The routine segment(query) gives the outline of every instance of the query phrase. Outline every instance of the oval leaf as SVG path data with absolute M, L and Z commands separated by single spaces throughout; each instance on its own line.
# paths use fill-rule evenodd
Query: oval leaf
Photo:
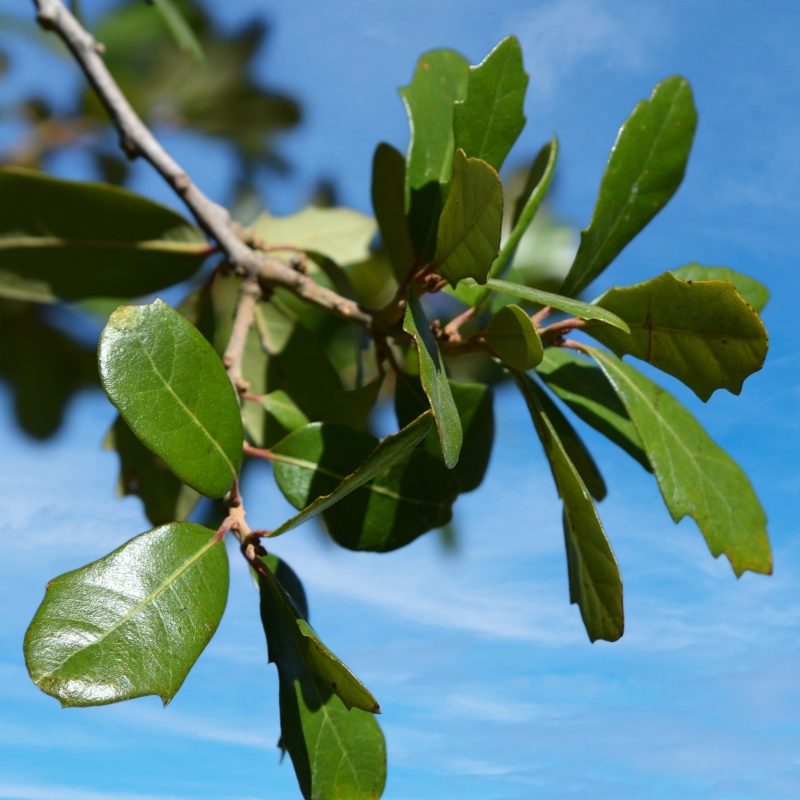
M 463 441 L 463 433 L 458 413 L 446 374 L 443 359 L 419 300 L 411 287 L 407 295 L 407 306 L 404 321 L 404 331 L 413 336 L 417 345 L 422 386 L 428 398 L 435 419 L 445 463 L 448 468 L 452 469 L 458 461 Z
M 624 319 L 631 331 L 629 336 L 608 327 L 585 326 L 584 330 L 620 356 L 629 354 L 641 359 L 677 378 L 688 386 L 705 402 L 716 389 L 724 388 L 738 396 L 745 378 L 763 367 L 768 347 L 767 333 L 758 315 L 740 296 L 732 283 L 725 281 L 682 281 L 668 272 L 656 278 L 630 287 L 610 289 L 596 303 Z
M 159 299 L 148 306 L 121 306 L 110 318 L 101 336 L 98 350 L 101 380 L 108 396 L 137 437 L 185 483 L 210 498 L 222 496 L 231 488 L 241 466 L 243 434 L 240 410 L 233 388 L 221 362 L 211 346 L 194 326 Z
M 523 110 L 524 100 L 529 78 L 524 70 L 521 47 L 516 37 L 510 36 L 501 41 L 479 65 L 470 67 L 465 99 L 454 103 L 454 123 L 455 147 L 463 149 L 466 155 L 482 159 L 499 171 L 508 153 L 519 136 L 526 122 Z
M 224 544 L 210 529 L 186 522 L 161 526 L 138 536 L 99 561 L 54 579 L 26 634 L 24 649 L 28 668 L 35 685 L 60 701 L 63 707 L 101 705 L 148 695 L 159 695 L 166 705 L 174 696 L 219 625 L 227 600 L 229 577 L 227 556 Z
M 499 254 L 503 208 L 503 191 L 499 177 L 493 167 L 480 159 L 467 157 L 462 150 L 458 150 L 455 157 L 452 186 L 439 221 L 434 269 L 454 287 L 464 278 L 471 278 L 480 284 L 485 284 L 491 266 Z
M 581 243 L 574 262 L 561 290 L 561 294 L 574 295 L 590 284 L 666 204 L 682 182 L 697 123 L 697 116 L 689 83 L 684 78 L 673 76 L 658 84 L 649 99 L 640 102 L 620 129 L 603 176 L 597 201 L 589 227 L 581 232 Z
M 770 293 L 766 286 L 745 275 L 725 267 L 708 267 L 695 263 L 691 263 L 671 271 L 675 277 L 688 282 L 696 280 L 704 281 L 709 280 L 726 280 L 732 282 L 741 296 L 756 312 L 760 313 L 766 305 L 770 297 Z
M 0 171 L 0 296 L 44 302 L 102 297 L 136 297 L 149 294 L 185 280 L 194 274 L 208 255 L 209 247 L 196 230 L 174 211 L 123 189 L 101 184 L 66 181 L 16 167 L 2 167 Z
M 532 369 L 541 362 L 543 355 L 542 343 L 535 326 L 525 311 L 518 306 L 512 304 L 503 307 L 492 317 L 483 337 L 500 360 L 512 369 L 522 371 Z
M 629 365 L 607 352 L 592 348 L 585 349 L 604 371 L 637 428 L 669 512 L 676 523 L 688 514 L 697 522 L 714 556 L 727 555 L 737 576 L 746 570 L 769 574 L 772 568 L 772 557 L 766 531 L 766 516 L 745 473 L 708 435 L 694 417 L 677 399 Z

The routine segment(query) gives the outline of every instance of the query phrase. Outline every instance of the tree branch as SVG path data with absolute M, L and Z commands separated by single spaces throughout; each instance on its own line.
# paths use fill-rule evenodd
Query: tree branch
M 250 278 L 244 281 L 241 286 L 233 325 L 229 339 L 223 358 L 223 363 L 238 395 L 241 397 L 249 387 L 249 383 L 245 380 L 242 370 L 242 362 L 248 334 L 254 322 L 255 310 L 258 302 L 263 295 L 257 279 Z
M 265 288 L 285 288 L 303 300 L 347 319 L 352 320 L 371 330 L 373 322 L 373 314 L 334 292 L 319 285 L 281 260 L 253 250 L 239 238 L 226 209 L 210 200 L 192 181 L 190 177 L 164 149 L 134 111 L 100 57 L 101 47 L 60 0 L 33 0 L 37 10 L 37 20 L 43 28 L 55 31 L 70 49 L 110 116 L 119 133 L 121 147 L 130 160 L 140 156 L 150 162 L 186 204 L 205 233 L 217 242 L 234 268 L 245 277 L 258 279 Z

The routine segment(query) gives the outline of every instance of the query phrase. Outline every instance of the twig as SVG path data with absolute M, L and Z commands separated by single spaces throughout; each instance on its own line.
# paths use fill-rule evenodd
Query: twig
M 550 306 L 546 306 L 531 316 L 531 320 L 537 328 L 537 329 L 541 328 L 541 323 L 552 313 L 552 309 Z
M 242 371 L 242 362 L 248 334 L 253 325 L 256 306 L 262 295 L 261 289 L 257 280 L 251 278 L 243 282 L 241 286 L 232 331 L 223 358 L 223 362 L 233 385 L 240 397 L 249 389 L 249 382 L 244 379 Z
M 102 48 L 82 26 L 61 0 L 33 0 L 37 10 L 37 20 L 43 28 L 55 31 L 63 40 L 79 63 L 118 131 L 122 150 L 131 159 L 141 156 L 148 160 L 184 201 L 205 233 L 218 242 L 233 267 L 245 277 L 256 278 L 267 288 L 281 287 L 290 291 L 305 301 L 360 324 L 371 331 L 373 323 L 373 314 L 334 292 L 317 284 L 310 278 L 294 269 L 284 261 L 253 250 L 239 238 L 228 213 L 223 207 L 213 202 L 196 186 L 188 175 L 163 148 L 135 112 L 112 77 L 100 55 Z

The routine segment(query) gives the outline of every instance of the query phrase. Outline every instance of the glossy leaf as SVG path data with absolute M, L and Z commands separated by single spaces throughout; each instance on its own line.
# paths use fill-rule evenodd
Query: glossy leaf
M 202 494 L 213 497 L 222 496 L 231 488 L 241 465 L 243 433 L 239 404 L 225 370 L 213 349 L 194 326 L 160 300 L 148 305 L 122 307 L 112 314 L 101 336 L 98 350 L 101 380 L 107 394 L 138 438 L 184 482 Z
M 596 301 L 597 305 L 612 311 L 630 326 L 630 335 L 605 327 L 586 326 L 585 331 L 621 356 L 629 354 L 641 359 L 677 378 L 687 385 L 705 402 L 716 389 L 724 388 L 739 395 L 744 380 L 763 366 L 768 346 L 767 333 L 758 315 L 741 297 L 730 281 L 682 281 L 668 272 L 646 282 L 628 287 L 611 289 Z
M 383 246 L 389 257 L 395 277 L 399 284 L 403 282 L 416 257 L 414 246 L 412 242 L 406 215 L 405 184 L 406 163 L 402 154 L 390 145 L 381 142 L 376 149 L 373 160 L 371 195 L 373 207 L 379 227 Z
M 445 464 L 451 470 L 458 461 L 463 439 L 463 433 L 458 413 L 446 374 L 443 359 L 419 300 L 411 287 L 407 296 L 407 307 L 404 320 L 404 331 L 414 337 L 417 347 L 420 368 L 419 372 L 422 385 L 434 415 Z
M 592 497 L 598 501 L 602 501 L 607 494 L 607 489 L 599 469 L 583 441 L 570 423 L 544 390 L 543 390 L 531 379 L 526 385 L 528 390 L 534 394 L 539 405 L 555 431 L 566 453 Z
M 536 369 L 538 374 L 546 384 L 575 414 L 624 450 L 642 465 L 649 472 L 653 472 L 643 448 L 643 444 L 636 428 L 604 373 L 598 367 L 570 351 L 560 348 L 552 347 L 545 349 L 542 361 Z
M 98 561 L 52 580 L 26 635 L 24 645 L 27 667 L 35 684 L 66 706 L 101 705 L 148 695 L 159 695 L 166 704 L 174 697 L 192 667 L 218 627 L 226 605 L 229 579 L 227 555 L 223 541 L 217 541 L 213 531 L 184 521 L 159 527 L 140 535 Z
M 275 575 L 282 597 L 280 602 L 262 577 L 260 581 L 261 616 L 268 644 L 269 658 L 278 668 L 281 727 L 281 745 L 291 757 L 302 795 L 307 800 L 376 800 L 382 794 L 386 779 L 386 745 L 374 715 L 354 707 L 350 712 L 325 681 L 310 671 L 298 646 L 298 641 L 284 611 L 286 595 L 290 597 L 293 610 L 298 611 L 298 622 L 307 616 L 305 597 L 300 582 L 292 570 L 281 560 L 269 555 L 263 561 Z
M 565 534 L 571 602 L 579 605 L 585 627 L 592 642 L 601 639 L 614 642 L 622 636 L 624 627 L 623 597 L 621 577 L 615 558 L 590 495 L 579 474 L 569 457 L 552 421 L 538 401 L 531 379 L 519 373 L 517 379 L 550 463 L 559 494 L 564 502 Z
M 180 47 L 195 58 L 199 63 L 204 63 L 206 59 L 202 47 L 189 24 L 173 0 L 152 0 L 153 4 L 162 16 L 173 37 Z
M 671 271 L 675 277 L 685 281 L 727 280 L 733 283 L 737 291 L 742 297 L 756 312 L 760 313 L 766 305 L 770 297 L 770 293 L 766 286 L 745 275 L 725 267 L 708 267 L 695 263 L 691 263 Z
M 164 462 L 141 443 L 122 418 L 118 416 L 104 442 L 104 449 L 117 451 L 120 462 L 120 472 L 117 484 L 117 492 L 119 496 L 136 495 L 141 499 L 147 519 L 154 525 L 160 525 L 175 521 L 183 521 L 188 518 L 200 498 L 197 492 L 183 483 L 169 470 Z
M 460 420 L 463 432 L 463 443 L 459 459 L 452 471 L 458 481 L 460 493 L 473 491 L 482 483 L 491 455 L 495 432 L 492 388 L 484 384 L 466 383 L 450 380 L 450 388 Z M 419 376 L 404 374 L 398 376 L 395 392 L 395 410 L 399 426 L 404 427 L 431 407 L 423 390 Z M 443 461 L 441 448 L 436 431 L 431 431 L 424 439 L 423 446 L 431 454 Z
M 275 217 L 264 211 L 251 226 L 255 233 L 274 249 L 285 247 L 311 253 L 318 253 L 341 265 L 345 265 L 366 260 L 370 253 L 369 248 L 377 228 L 375 220 L 357 211 L 343 207 L 327 208 L 309 206 L 299 213 L 291 216 Z
M 523 371 L 532 369 L 542 361 L 543 351 L 542 343 L 536 328 L 527 313 L 518 306 L 512 304 L 502 307 L 492 318 L 482 336 L 500 360 L 513 370 Z
M 485 283 L 490 269 L 499 252 L 503 209 L 503 194 L 501 182 L 494 168 L 482 160 L 465 156 L 463 150 L 458 150 L 455 157 L 452 185 L 438 225 L 435 270 L 454 287 L 464 278 L 471 278 L 481 284 Z
M 277 536 L 302 524 L 336 503 L 358 488 L 387 470 L 411 452 L 427 434 L 433 424 L 433 415 L 429 410 L 397 433 L 381 441 L 360 466 L 342 480 L 331 493 L 319 496 L 298 514 L 273 531 L 272 536 Z M 307 464 L 294 463 L 291 456 L 285 453 L 294 449 L 295 443 L 285 441 L 273 451 L 273 458 L 285 464 L 292 464 L 301 469 L 308 469 Z M 316 430 L 309 430 L 297 436 L 306 445 L 311 440 L 319 441 L 320 423 L 316 423 Z
M 590 320 L 597 320 L 628 333 L 629 328 L 626 322 L 615 314 L 604 308 L 594 304 L 586 303 L 571 298 L 503 280 L 489 279 L 486 285 L 491 290 L 516 297 L 541 306 L 546 306 L 570 313 L 581 319 Z
M 689 83 L 684 78 L 673 76 L 659 83 L 649 99 L 639 102 L 619 131 L 603 176 L 590 226 L 581 233 L 581 244 L 571 269 L 561 290 L 562 294 L 575 295 L 591 283 L 666 204 L 678 188 L 683 178 L 697 123 L 697 116 Z
M 404 546 L 427 531 L 445 524 L 451 518 L 451 507 L 458 493 L 457 481 L 439 460 L 418 449 L 408 453 L 411 445 L 423 436 L 431 419 L 423 418 L 381 444 L 370 434 L 332 423 L 313 423 L 290 435 L 271 450 L 275 480 L 287 499 L 298 509 L 309 509 L 274 532 L 281 533 L 321 510 L 331 536 L 340 544 L 351 549 L 383 552 Z M 402 448 L 407 455 L 380 472 L 384 459 L 393 457 L 395 448 Z M 353 479 L 347 480 L 371 458 L 372 462 Z M 333 498 L 341 498 L 332 506 Z
M 481 158 L 499 171 L 508 153 L 519 136 L 526 122 L 523 107 L 529 76 L 524 72 L 521 47 L 516 37 L 510 36 L 501 41 L 478 66 L 470 67 L 465 99 L 454 103 L 454 123 L 455 147 L 463 149 L 467 156 Z
M 604 371 L 637 428 L 669 512 L 676 523 L 688 514 L 697 522 L 714 556 L 727 555 L 737 576 L 746 570 L 769 574 L 772 568 L 772 557 L 766 531 L 766 516 L 745 473 L 708 435 L 693 416 L 677 399 L 629 365 L 607 352 L 593 348 L 585 348 Z
M 0 296 L 46 302 L 103 297 L 137 297 L 151 293 L 187 279 L 196 272 L 209 253 L 209 247 L 196 230 L 174 211 L 120 188 L 100 184 L 66 181 L 21 168 L 1 167 L 0 172 Z

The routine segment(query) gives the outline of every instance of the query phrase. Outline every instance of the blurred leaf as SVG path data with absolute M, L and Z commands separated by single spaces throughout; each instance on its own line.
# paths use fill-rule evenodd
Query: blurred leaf
M 307 618 L 305 596 L 300 583 L 293 571 L 282 561 L 272 555 L 263 560 L 279 582 L 283 602 L 279 603 L 274 593 L 260 581 L 261 616 L 268 643 L 269 658 L 278 668 L 280 693 L 281 739 L 280 746 L 289 752 L 303 797 L 309 800 L 375 800 L 382 794 L 386 778 L 386 750 L 384 738 L 373 715 L 355 708 L 349 711 L 327 684 L 309 670 L 284 612 L 287 593 L 299 615 Z
M 545 349 L 542 363 L 535 369 L 547 385 L 575 414 L 624 450 L 642 465 L 649 472 L 653 472 L 644 450 L 641 439 L 634 424 L 602 370 L 575 354 L 562 348 L 551 347 Z
M 59 700 L 64 707 L 101 705 L 148 695 L 160 695 L 165 705 L 174 697 L 192 667 L 218 627 L 226 605 L 229 579 L 228 561 L 224 543 L 216 540 L 214 532 L 195 524 L 183 522 L 166 525 L 141 534 L 100 560 L 54 579 L 47 585 L 47 592 L 27 632 L 24 645 L 27 667 L 38 688 Z
M 624 627 L 623 596 L 622 581 L 616 561 L 590 495 L 579 474 L 569 457 L 554 424 L 538 401 L 533 382 L 526 375 L 517 373 L 517 380 L 550 463 L 559 493 L 564 503 L 565 537 L 571 602 L 579 605 L 585 627 L 592 642 L 601 639 L 614 642 L 622 636 Z
M 523 110 L 524 101 L 529 76 L 524 72 L 521 47 L 516 37 L 510 36 L 501 41 L 478 66 L 470 66 L 465 99 L 457 101 L 454 106 L 454 125 L 455 147 L 463 150 L 467 156 L 480 158 L 499 171 L 508 153 L 519 136 L 526 122 Z
M 544 145 L 539 151 L 532 163 L 523 189 L 514 204 L 511 226 L 512 230 L 516 230 L 524 212 L 526 218 L 522 223 L 522 228 L 527 229 L 543 199 L 550 184 L 558 157 L 559 147 L 558 140 L 555 135 L 552 140 Z
M 451 517 L 451 506 L 458 493 L 457 481 L 438 459 L 425 452 L 415 450 L 323 511 L 323 518 L 332 537 L 340 544 L 351 549 L 384 552 L 404 546 L 429 530 L 445 524 Z M 313 423 L 290 435 L 271 450 L 275 481 L 288 500 L 298 509 L 304 509 L 320 497 L 326 505 L 330 495 L 366 462 L 378 447 L 379 441 L 369 434 L 333 423 Z M 396 435 L 404 445 L 426 425 L 424 419 L 409 438 L 408 431 Z M 398 440 L 389 438 L 383 450 L 395 447 Z M 356 480 L 360 480 L 366 473 L 361 473 Z
M 206 59 L 203 50 L 192 29 L 176 5 L 170 0 L 150 0 L 161 15 L 177 44 L 185 51 L 191 55 L 200 63 L 205 63 Z
M 373 160 L 371 193 L 372 203 L 380 230 L 382 242 L 391 262 L 394 274 L 398 283 L 402 283 L 415 260 L 415 252 L 410 235 L 405 206 L 405 160 L 400 152 L 387 143 L 380 143 L 376 149 Z
M 607 352 L 593 348 L 586 348 L 587 353 L 598 363 L 616 391 L 637 428 L 669 512 L 676 523 L 688 514 L 697 522 L 713 555 L 726 553 L 737 576 L 747 570 L 767 574 L 772 571 L 772 558 L 766 530 L 766 516 L 745 473 L 708 435 L 689 411 L 670 394 L 629 365 Z
M 368 258 L 370 253 L 369 246 L 376 233 L 376 221 L 359 212 L 346 208 L 320 208 L 309 206 L 299 213 L 291 216 L 273 217 L 264 211 L 252 225 L 253 230 L 272 247 L 278 248 L 285 246 L 309 253 L 318 253 L 331 259 L 338 264 L 345 265 L 362 261 Z
M 484 384 L 466 383 L 449 380 L 450 388 L 460 420 L 463 432 L 463 441 L 461 454 L 453 472 L 458 481 L 460 493 L 473 491 L 482 483 L 491 455 L 495 428 L 494 424 L 493 395 L 491 387 Z M 395 393 L 395 411 L 400 427 L 404 427 L 421 414 L 428 410 L 430 406 L 421 384 L 419 376 L 407 374 L 398 375 Z M 432 430 L 424 439 L 423 446 L 431 454 L 443 461 L 443 457 L 437 433 Z
M 104 440 L 104 448 L 118 452 L 120 463 L 120 473 L 117 485 L 119 496 L 137 495 L 142 501 L 147 518 L 154 525 L 161 525 L 176 521 L 186 521 L 200 499 L 199 494 L 179 480 L 159 457 L 150 452 L 137 438 L 119 415 Z
M 341 480 L 332 492 L 317 497 L 299 513 L 271 533 L 275 537 L 302 524 L 338 502 L 355 490 L 387 470 L 411 452 L 427 434 L 434 422 L 431 411 L 427 411 L 396 434 L 390 436 L 380 442 L 361 465 Z M 304 432 L 298 433 L 294 439 L 285 440 L 273 449 L 273 458 L 280 463 L 286 463 L 306 470 L 311 459 L 301 456 L 285 454 L 310 452 L 319 459 L 319 446 L 324 443 L 321 423 L 316 423 Z M 305 464 L 297 464 L 299 458 Z
M 667 273 L 635 286 L 609 289 L 596 303 L 621 317 L 631 328 L 629 335 L 610 328 L 587 325 L 584 330 L 620 356 L 630 354 L 647 362 L 682 381 L 705 402 L 716 389 L 724 388 L 738 396 L 745 378 L 763 367 L 768 347 L 767 333 L 758 315 L 741 297 L 730 281 L 683 281 Z
M 263 408 L 276 419 L 287 431 L 291 432 L 309 423 L 308 419 L 293 402 L 286 393 L 280 390 L 276 390 L 263 397 Z
M 208 255 L 208 246 L 196 230 L 174 211 L 125 190 L 105 185 L 61 180 L 20 168 L 0 167 L 0 294 L 7 297 L 47 302 L 95 297 L 139 297 L 185 280 L 195 273 Z
M 480 159 L 466 157 L 463 150 L 458 149 L 455 156 L 452 186 L 438 225 L 435 265 L 434 269 L 454 287 L 464 278 L 472 278 L 481 284 L 485 283 L 490 267 L 499 253 L 503 208 L 503 192 L 499 177 L 492 167 Z
M 590 284 L 666 204 L 678 188 L 683 178 L 697 122 L 697 116 L 689 83 L 684 78 L 673 76 L 659 83 L 648 100 L 640 101 L 620 129 L 604 173 L 590 226 L 582 232 L 580 248 L 560 293 L 573 296 Z
M 501 308 L 491 319 L 483 337 L 500 360 L 512 369 L 520 371 L 530 370 L 541 362 L 543 355 L 542 342 L 534 325 L 527 313 L 518 306 L 512 304 Z
M 184 482 L 202 494 L 212 497 L 222 496 L 231 488 L 241 466 L 243 434 L 239 404 L 222 363 L 200 332 L 179 314 L 157 299 L 148 306 L 122 306 L 110 318 L 101 336 L 98 350 L 101 379 L 107 394 L 138 438 Z
M 674 277 L 687 281 L 727 280 L 733 283 L 737 291 L 742 297 L 756 312 L 760 313 L 766 305 L 770 296 L 769 290 L 762 284 L 747 276 L 724 267 L 706 267 L 696 263 L 691 263 L 671 271 Z
M 18 424 L 28 435 L 42 440 L 53 435 L 60 427 L 66 405 L 75 392 L 98 381 L 96 354 L 80 347 L 65 335 L 51 328 L 42 321 L 38 309 L 32 304 L 0 299 L 0 376 L 8 385 L 14 397 L 14 407 Z
M 407 305 L 403 327 L 404 331 L 414 337 L 417 347 L 419 362 L 419 370 L 422 386 L 428 399 L 435 418 L 445 465 L 451 470 L 458 461 L 463 439 L 463 435 L 460 420 L 450 387 L 441 354 L 419 300 L 412 287 L 407 294 Z

